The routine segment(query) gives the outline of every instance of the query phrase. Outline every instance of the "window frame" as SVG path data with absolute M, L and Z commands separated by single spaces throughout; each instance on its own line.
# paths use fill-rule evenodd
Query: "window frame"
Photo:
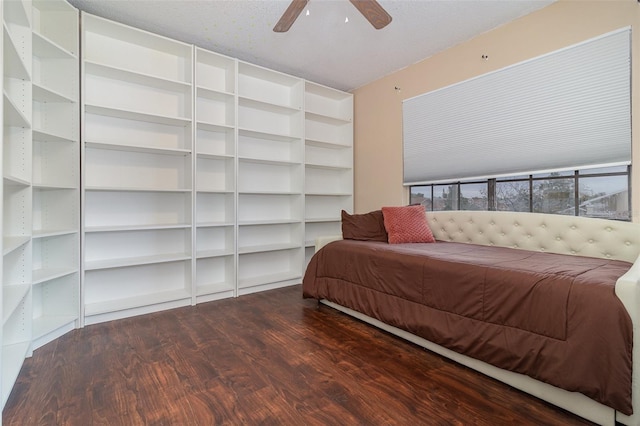
M 512 178 L 490 178 L 482 180 L 460 180 L 427 184 L 413 185 L 409 186 L 410 196 L 410 204 L 414 204 L 413 193 L 413 188 L 429 188 L 430 194 L 430 208 L 424 207 L 428 211 L 444 211 L 448 209 L 441 209 L 435 210 L 434 188 L 442 186 L 456 186 L 456 208 L 450 210 L 460 210 L 462 190 L 461 192 L 461 186 L 467 184 L 487 184 L 487 195 L 488 211 L 497 211 L 497 204 L 496 189 L 498 184 L 502 182 L 528 182 L 529 192 L 529 207 L 528 212 L 533 212 L 534 184 L 541 181 L 568 179 L 573 179 L 573 216 L 580 216 L 580 178 L 603 178 L 617 176 L 626 176 L 627 180 L 627 199 L 629 210 L 628 219 L 613 219 L 616 220 L 631 221 L 632 214 L 631 207 L 632 190 L 631 165 L 627 165 L 624 171 L 594 172 L 589 171 L 598 169 L 579 169 L 573 170 L 571 174 L 565 174 L 557 176 L 550 176 L 539 173 L 535 174 L 528 174 Z

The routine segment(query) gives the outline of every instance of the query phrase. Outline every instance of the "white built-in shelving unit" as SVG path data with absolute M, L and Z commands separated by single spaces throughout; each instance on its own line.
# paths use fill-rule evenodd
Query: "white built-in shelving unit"
M 300 282 L 302 275 L 303 253 L 303 221 L 304 203 L 303 144 L 304 126 L 303 107 L 304 81 L 300 79 L 240 61 L 238 67 L 238 221 L 238 295 Z
M 6 0 L 1 3 L 2 39 L 2 211 L 2 279 L 0 376 L 2 405 L 6 402 L 26 355 L 76 327 L 155 311 L 194 304 L 300 283 L 316 236 L 340 233 L 340 209 L 352 211 L 353 102 L 350 94 L 88 14 L 81 14 L 64 0 Z
M 313 254 L 315 239 L 321 235 L 341 235 L 341 209 L 352 212 L 353 206 L 353 98 L 351 94 L 306 81 L 305 86 L 305 220 L 305 266 Z
M 236 296 L 236 199 L 236 122 L 237 113 L 236 108 L 236 60 L 196 47 L 195 86 L 196 97 L 195 108 L 195 256 L 195 291 L 196 303 Z
M 80 318 L 80 256 L 79 95 L 79 38 L 78 11 L 63 0 L 2 1 L 3 112 L 2 161 L 3 184 L 2 189 L 2 350 L 1 361 L 2 405 L 6 402 L 24 360 L 33 350 L 78 326 Z
M 3 177 L 2 242 L 2 318 L 1 385 L 2 405 L 4 406 L 25 358 L 29 354 L 32 335 L 32 295 L 31 291 L 33 246 L 32 241 L 32 201 L 33 197 L 32 178 L 32 53 L 31 2 L 16 0 L 6 0 L 1 3 L 3 31 L 3 114 L 2 173 Z
M 190 304 L 192 297 L 193 127 L 193 46 L 87 14 L 82 14 L 83 33 L 83 156 L 83 258 L 84 320 L 86 324 Z
M 77 10 L 63 0 L 32 0 L 32 139 L 32 299 L 33 337 L 32 350 L 77 327 L 80 320 L 80 210 L 79 131 L 80 127 L 79 106 L 79 18 Z

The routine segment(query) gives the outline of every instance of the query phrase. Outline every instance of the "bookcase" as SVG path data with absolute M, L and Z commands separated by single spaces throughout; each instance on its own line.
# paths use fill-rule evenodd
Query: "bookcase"
M 2 351 L 0 357 L 2 364 L 1 379 L 1 390 L 3 407 L 25 358 L 29 352 L 32 333 L 32 302 L 31 291 L 32 273 L 31 264 L 32 252 L 32 113 L 31 109 L 32 89 L 32 36 L 30 3 L 17 0 L 2 1 L 3 45 L 3 143 L 2 149 L 3 197 L 2 222 L 3 226 L 2 253 L 2 277 Z
M 33 0 L 32 5 L 32 232 L 32 311 L 33 323 L 32 350 L 79 326 L 80 304 L 80 255 L 79 251 L 80 231 L 79 111 L 79 18 L 77 10 L 64 1 L 50 0 Z
M 83 263 L 84 323 L 88 324 L 190 304 L 192 300 L 193 204 L 193 65 L 193 47 L 189 45 L 91 15 L 82 13 L 83 58 L 82 62 L 83 118 L 82 126 L 83 198 Z
M 196 92 L 195 183 L 195 298 L 197 303 L 235 296 L 236 292 L 236 189 L 236 116 L 236 63 L 234 59 L 201 49 L 195 48 L 195 88 Z
M 316 236 L 340 232 L 340 209 L 353 209 L 352 95 L 79 11 L 63 0 L 6 0 L 1 3 L 2 39 L 2 178 L 2 279 L 0 375 L 2 406 L 7 400 L 24 360 L 32 351 L 75 328 L 105 321 L 300 283 Z
M 350 94 L 307 81 L 305 85 L 305 212 L 305 266 L 314 252 L 315 239 L 319 236 L 341 234 L 341 218 L 340 213 L 342 209 L 352 213 L 353 205 L 353 98 Z
M 35 349 L 78 326 L 80 319 L 80 220 L 79 131 L 79 54 L 78 11 L 63 0 L 3 1 L 1 10 L 3 27 L 2 40 L 3 72 L 2 135 L 2 305 L 1 399 L 4 406 L 25 358 Z
M 238 295 L 300 282 L 302 274 L 303 250 L 302 244 L 303 238 L 303 120 L 304 84 L 303 80 L 243 62 L 238 62 L 238 243 Z

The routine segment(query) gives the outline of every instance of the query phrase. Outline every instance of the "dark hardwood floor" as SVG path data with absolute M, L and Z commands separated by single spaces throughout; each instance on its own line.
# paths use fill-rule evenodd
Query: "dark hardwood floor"
M 582 425 L 590 423 L 498 382 L 310 300 L 302 300 L 300 285 L 246 296 L 91 326 L 74 331 L 39 349 L 26 361 L 3 413 L 3 425 L 443 425 Z

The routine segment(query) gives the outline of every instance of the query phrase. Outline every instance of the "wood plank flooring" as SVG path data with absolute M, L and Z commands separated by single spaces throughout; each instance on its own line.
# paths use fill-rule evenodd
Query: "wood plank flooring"
M 91 326 L 74 331 L 39 349 L 26 361 L 3 413 L 4 425 L 380 425 L 584 425 L 590 423 L 498 382 L 310 300 L 302 300 L 300 285 L 251 295 Z

